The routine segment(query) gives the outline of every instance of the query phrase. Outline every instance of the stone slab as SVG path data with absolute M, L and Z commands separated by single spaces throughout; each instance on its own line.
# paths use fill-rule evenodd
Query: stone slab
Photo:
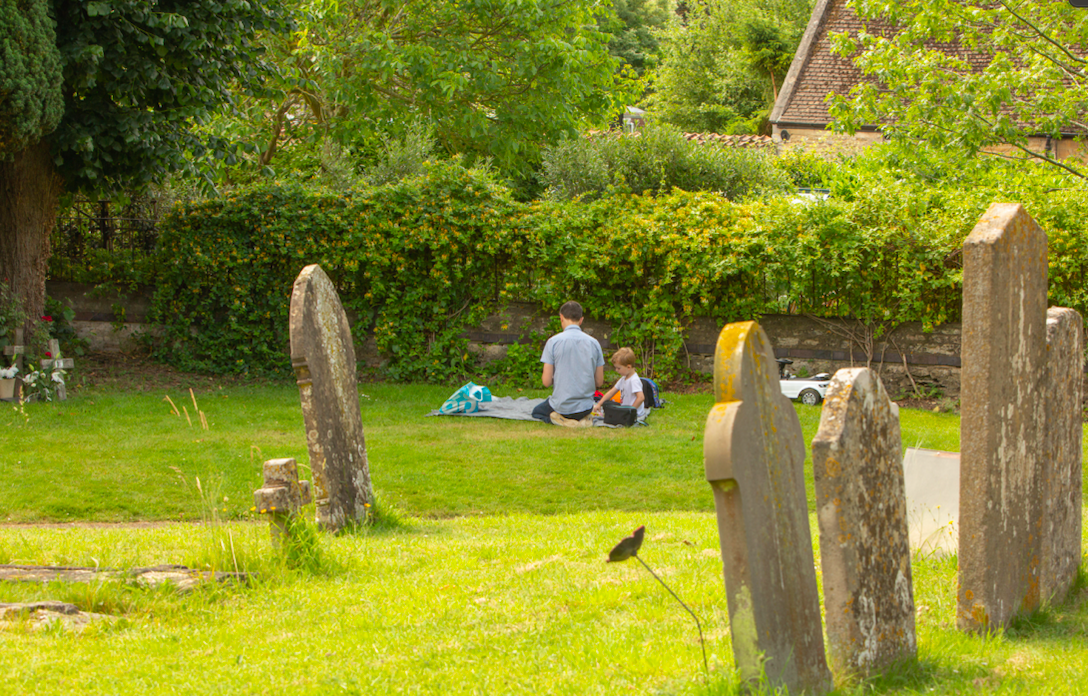
M 67 630 L 81 630 L 93 622 L 113 620 L 117 617 L 105 614 L 81 611 L 76 605 L 54 600 L 44 600 L 35 602 L 17 603 L 0 603 L 0 630 L 14 627 L 23 623 L 33 630 L 44 630 L 58 624 Z
M 829 654 L 833 672 L 867 677 L 901 660 L 913 658 L 917 651 L 910 551 L 898 408 L 889 398 L 877 374 L 866 368 L 839 369 L 831 380 L 812 447 Z
M 705 473 L 714 493 L 734 654 L 743 680 L 757 681 L 764 671 L 771 688 L 783 685 L 792 693 L 823 693 L 832 684 L 826 661 L 803 474 L 805 454 L 801 428 L 792 403 L 780 393 L 776 361 L 767 336 L 755 321 L 730 324 L 721 331 L 715 353 L 714 386 L 716 402 L 706 420 L 704 444 Z
M 373 496 L 360 414 L 355 354 L 348 320 L 332 282 L 320 267 L 315 264 L 304 267 L 294 283 L 290 311 L 290 338 L 292 362 L 298 384 L 309 453 L 317 521 L 322 528 L 334 532 L 366 521 Z
M 1046 412 L 1044 398 L 1046 347 L 1047 236 L 1019 204 L 995 204 L 990 207 L 964 242 L 961 415 L 961 458 L 958 626 L 967 631 L 987 631 L 1006 626 L 1015 616 L 1033 611 L 1040 606 L 1039 572 L 1042 493 L 1040 485 Z
M 960 454 L 920 448 L 906 448 L 903 462 L 910 544 L 912 549 L 926 555 L 933 554 L 940 555 L 958 553 L 958 535 L 960 468 Z
M 1075 580 L 1081 556 L 1082 526 L 1083 449 L 1082 401 L 1083 395 L 1083 319 L 1075 310 L 1064 308 L 1050 308 L 1047 312 L 1047 379 L 1045 400 L 1046 412 L 1046 455 L 1043 460 L 1042 493 L 1044 504 L 1040 577 L 1040 592 L 1042 600 L 1059 600 L 1065 597 Z
M 61 582 L 70 583 L 96 583 L 108 580 L 150 587 L 155 587 L 168 584 L 183 592 L 189 591 L 202 584 L 233 581 L 247 582 L 249 576 L 245 573 L 218 572 L 194 570 L 181 565 L 169 564 L 124 570 L 107 568 L 0 564 L 0 581 L 43 583 Z

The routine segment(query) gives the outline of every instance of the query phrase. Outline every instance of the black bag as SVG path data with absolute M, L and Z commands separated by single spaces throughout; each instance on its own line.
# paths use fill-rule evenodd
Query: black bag
M 625 427 L 631 427 L 637 422 L 638 410 L 632 406 L 625 406 L 609 401 L 603 404 L 604 422 L 608 425 L 617 425 Z
M 642 383 L 644 398 L 644 405 L 648 408 L 664 408 L 664 401 L 660 398 L 658 386 L 653 380 L 646 378 L 640 378 Z

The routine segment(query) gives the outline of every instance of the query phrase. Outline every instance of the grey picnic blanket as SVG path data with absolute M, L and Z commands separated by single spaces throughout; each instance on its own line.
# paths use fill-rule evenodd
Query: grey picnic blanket
M 480 403 L 478 412 L 471 413 L 442 413 L 437 409 L 431 411 L 427 416 L 449 416 L 482 417 L 516 420 L 536 421 L 531 414 L 533 409 L 545 399 L 522 397 L 493 397 L 492 401 Z M 616 428 L 623 426 L 605 424 L 602 417 L 595 416 L 593 426 Z M 644 421 L 640 421 L 635 425 L 648 425 Z

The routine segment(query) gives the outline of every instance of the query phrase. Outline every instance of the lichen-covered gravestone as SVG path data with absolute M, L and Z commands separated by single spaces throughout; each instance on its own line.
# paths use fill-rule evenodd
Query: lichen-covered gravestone
M 351 525 L 365 523 L 373 497 L 360 415 L 355 355 L 349 324 L 333 284 L 317 264 L 304 267 L 294 284 L 290 310 L 290 338 L 292 362 L 299 387 L 311 467 L 318 522 L 322 528 L 334 532 Z
M 868 368 L 840 369 L 831 381 L 812 448 L 828 641 L 832 667 L 836 673 L 868 676 L 897 661 L 917 655 L 909 538 L 898 409 L 889 399 L 879 378 Z
M 780 391 L 777 367 L 767 336 L 755 321 L 726 325 L 719 337 L 715 354 L 714 386 L 716 403 L 707 417 L 704 444 L 705 470 L 715 498 L 733 648 L 739 670 L 744 680 L 757 680 L 764 669 L 770 685 L 786 685 L 791 693 L 820 693 L 830 688 L 830 675 L 826 663 L 803 473 L 804 441 L 794 406 Z
M 1080 348 L 1058 347 L 1071 343 L 1063 338 L 1071 328 L 1056 328 L 1052 350 L 1047 347 L 1047 239 L 1043 231 L 1019 204 L 993 204 L 964 242 L 964 265 L 961 415 L 961 465 L 958 624 L 964 630 L 985 631 L 1006 626 L 1015 616 L 1033 611 L 1062 583 L 1054 579 L 1070 557 L 1079 558 L 1081 449 L 1070 445 L 1072 421 L 1080 428 L 1080 399 L 1048 403 L 1048 396 L 1072 386 L 1069 370 L 1080 371 Z M 1066 548 L 1073 540 L 1068 529 L 1076 525 L 1076 548 Z M 1080 321 L 1058 315 L 1059 326 Z M 1055 529 L 1047 520 L 1061 520 Z
M 1045 397 L 1047 427 L 1043 487 L 1042 564 L 1040 570 L 1040 593 L 1043 600 L 1066 595 L 1075 579 L 1081 555 L 1082 525 L 1082 447 L 1083 429 L 1081 421 L 1082 388 L 1083 320 L 1079 312 L 1066 308 L 1050 308 L 1047 313 L 1047 392 Z

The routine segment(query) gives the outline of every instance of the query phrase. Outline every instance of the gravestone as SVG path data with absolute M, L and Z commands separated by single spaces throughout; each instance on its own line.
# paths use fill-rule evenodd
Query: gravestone
M 18 368 L 18 374 L 14 384 L 14 391 L 11 399 L 18 402 L 21 396 L 22 382 L 19 378 L 23 373 L 23 356 L 25 355 L 24 336 L 23 329 L 14 329 L 14 343 L 4 347 L 4 355 L 11 358 L 14 366 Z
M 262 514 L 268 515 L 270 520 L 270 531 L 274 541 L 279 544 L 288 531 L 289 519 L 297 514 L 301 507 L 312 502 L 312 493 L 309 481 L 299 481 L 297 463 L 293 457 L 265 461 L 263 465 L 263 487 L 254 491 L 255 508 Z
M 915 657 L 917 650 L 907 513 L 898 408 L 889 398 L 878 376 L 867 368 L 840 369 L 831 380 L 812 447 L 829 654 L 834 673 L 869 676 L 899 660 Z
M 365 522 L 373 497 L 360 415 L 355 354 L 349 324 L 333 284 L 317 264 L 304 267 L 294 284 L 290 310 L 290 339 L 292 362 L 298 384 L 309 452 L 318 522 L 322 528 L 334 532 L 348 526 Z
M 1081 421 L 1082 387 L 1083 319 L 1075 310 L 1064 308 L 1050 308 L 1047 313 L 1047 327 L 1046 455 L 1044 460 L 1043 493 L 1044 506 L 1040 579 L 1040 594 L 1044 601 L 1067 594 L 1076 576 L 1081 554 L 1082 446 L 1083 429 Z
M 956 452 L 949 452 L 907 447 L 903 459 L 904 478 L 911 549 L 926 555 L 957 554 L 959 539 L 957 525 L 959 516 L 960 454 Z
M 756 681 L 764 670 L 770 686 L 786 685 L 791 693 L 821 693 L 831 687 L 826 661 L 803 474 L 805 454 L 802 432 L 793 404 L 781 394 L 775 359 L 766 335 L 755 321 L 728 324 L 719 335 L 715 356 L 714 385 L 716 402 L 706 420 L 704 444 L 705 472 L 714 493 L 734 654 L 742 679 Z
M 74 360 L 70 358 L 63 358 L 60 347 L 59 340 L 55 339 L 51 339 L 48 343 L 49 353 L 52 357 L 41 360 L 41 367 L 43 371 L 47 371 L 51 373 L 53 369 L 70 370 L 74 369 Z M 56 392 L 58 400 L 66 400 L 66 385 L 63 381 L 57 384 Z
M 961 421 L 961 457 L 958 624 L 963 630 L 986 631 L 1006 626 L 1015 616 L 1035 611 L 1062 582 L 1056 579 L 1068 564 L 1070 526 L 1080 527 L 1080 447 L 1071 452 L 1071 427 L 1080 428 L 1080 403 L 1047 403 L 1048 397 L 1072 386 L 1068 362 L 1074 359 L 1079 370 L 1079 320 L 1057 312 L 1049 359 L 1047 341 L 1047 240 L 1045 234 L 1019 204 L 993 204 L 964 242 Z M 1068 324 L 1077 324 L 1075 341 L 1066 334 L 1074 330 Z M 1051 461 L 1059 451 L 1063 461 Z M 1079 540 L 1074 554 L 1079 559 Z

